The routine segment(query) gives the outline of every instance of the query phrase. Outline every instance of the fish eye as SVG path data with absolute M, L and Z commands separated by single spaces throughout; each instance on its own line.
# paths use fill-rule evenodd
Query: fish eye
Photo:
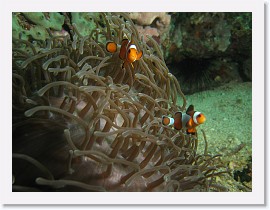
M 129 54 L 131 50 L 129 48 L 128 52 Z
M 201 114 L 200 114 L 196 117 L 201 117 Z

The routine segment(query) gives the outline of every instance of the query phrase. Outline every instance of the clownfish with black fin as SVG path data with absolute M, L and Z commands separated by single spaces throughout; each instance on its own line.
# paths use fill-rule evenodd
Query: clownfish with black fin
M 140 53 L 137 49 L 136 45 L 134 43 L 132 38 L 130 42 L 128 39 L 124 38 L 121 43 L 120 51 L 119 54 L 119 58 L 124 61 L 122 68 L 124 68 L 129 64 L 133 65 L 131 66 L 134 68 L 133 64 L 131 64 L 137 60 L 138 60 L 142 57 L 143 53 L 141 50 Z M 118 47 L 118 45 L 114 42 L 107 42 L 106 46 L 106 50 L 111 53 L 115 53 L 117 51 Z
M 162 116 L 162 124 L 166 126 L 173 125 L 176 130 L 181 130 L 182 128 L 186 129 L 186 133 L 189 134 L 196 134 L 196 127 L 201 124 L 203 124 L 206 120 L 206 119 L 205 115 L 200 112 L 196 111 L 194 111 L 194 106 L 192 105 L 190 105 L 187 110 L 186 113 L 178 112 L 175 113 L 174 117 Z

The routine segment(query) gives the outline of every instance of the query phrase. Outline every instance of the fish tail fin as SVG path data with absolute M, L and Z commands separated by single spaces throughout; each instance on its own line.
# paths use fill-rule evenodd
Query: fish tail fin
M 162 124 L 166 126 L 168 125 L 172 125 L 174 123 L 174 119 L 170 117 L 166 116 L 162 116 Z
M 111 53 L 113 53 L 117 51 L 117 44 L 114 42 L 107 42 L 106 46 L 106 50 Z

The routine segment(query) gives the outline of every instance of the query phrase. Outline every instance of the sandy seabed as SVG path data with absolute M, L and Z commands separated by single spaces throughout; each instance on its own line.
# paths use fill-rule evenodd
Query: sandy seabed
M 205 132 L 208 144 L 208 153 L 213 155 L 218 154 L 222 154 L 222 160 L 228 167 L 231 171 L 231 173 L 222 177 L 218 181 L 229 188 L 229 191 L 252 191 L 252 181 L 245 181 L 252 177 L 251 159 L 252 155 L 252 83 L 250 82 L 240 83 L 232 82 L 212 90 L 200 92 L 186 96 L 187 100 L 187 105 L 192 104 L 195 106 L 195 110 L 203 113 L 206 115 L 207 121 L 202 125 L 198 129 L 199 144 L 198 153 L 203 153 L 204 147 L 203 135 L 201 131 L 203 129 Z M 243 177 L 241 181 L 237 174 Z M 238 177 L 238 181 L 234 180 L 235 176 Z

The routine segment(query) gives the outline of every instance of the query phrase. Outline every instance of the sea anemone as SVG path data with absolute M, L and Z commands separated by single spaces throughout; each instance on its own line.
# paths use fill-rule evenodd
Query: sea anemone
M 40 41 L 38 49 L 29 41 L 13 38 L 13 45 L 13 148 L 12 163 L 13 191 L 214 191 L 227 190 L 215 184 L 215 177 L 227 172 L 218 163 L 218 155 L 214 156 L 207 154 L 207 145 L 204 154 L 197 154 L 198 139 L 197 135 L 188 135 L 183 131 L 178 131 L 162 125 L 161 120 L 162 115 L 171 115 L 177 111 L 184 111 L 186 107 L 185 97 L 176 78 L 168 70 L 158 44 L 150 37 L 152 48 L 141 40 L 133 23 L 125 13 L 101 13 L 96 20 L 97 28 L 86 36 L 81 35 L 74 24 L 71 33 L 72 37 L 68 36 L 61 37 L 52 35 L 46 42 Z M 106 41 L 113 41 L 120 44 L 124 36 L 133 37 L 135 43 L 143 52 L 143 58 L 126 67 L 122 68 L 122 61 L 118 58 L 118 53 L 112 54 L 105 51 Z M 181 105 L 175 103 L 182 100 Z M 99 25 L 102 21 L 104 26 Z

